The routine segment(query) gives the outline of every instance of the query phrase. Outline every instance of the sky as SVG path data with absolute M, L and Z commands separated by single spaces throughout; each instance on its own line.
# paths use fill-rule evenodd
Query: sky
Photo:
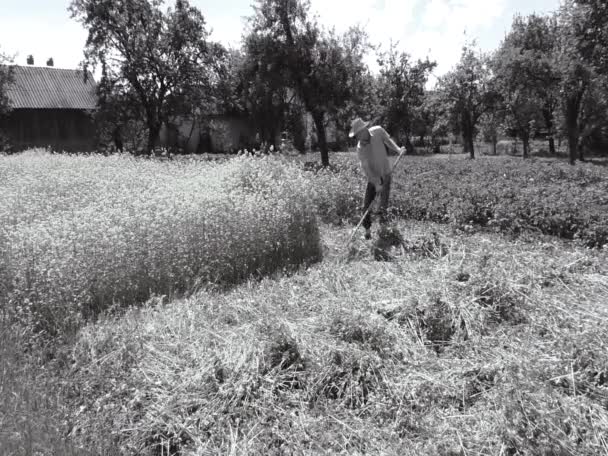
M 495 49 L 508 31 L 514 15 L 551 12 L 559 8 L 560 0 L 310 0 L 313 12 L 317 13 L 320 23 L 327 27 L 335 27 L 339 33 L 356 24 L 362 25 L 367 31 L 372 42 L 387 50 L 391 42 L 398 43 L 398 48 L 416 58 L 428 57 L 438 62 L 434 77 L 439 76 L 450 70 L 459 59 L 462 46 L 465 42 L 474 39 L 482 50 L 487 51 Z M 49 57 L 53 57 L 56 68 L 76 68 L 83 57 L 82 50 L 88 33 L 70 15 L 67 10 L 70 0 L 0 0 L 0 51 L 15 56 L 14 63 L 25 64 L 27 56 L 33 54 L 36 65 L 44 65 Z M 231 47 L 239 47 L 245 18 L 252 14 L 252 0 L 190 0 L 191 4 L 197 6 L 205 17 L 213 39 Z M 373 69 L 375 58 L 371 55 L 367 61 Z

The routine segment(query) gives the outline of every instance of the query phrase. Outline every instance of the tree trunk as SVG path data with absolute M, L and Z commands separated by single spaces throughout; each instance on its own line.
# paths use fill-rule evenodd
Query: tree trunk
M 493 155 L 496 156 L 497 154 L 497 144 L 498 140 L 497 137 L 493 137 L 492 140 L 492 147 Z
M 529 135 L 525 134 L 523 134 L 521 140 L 522 138 L 523 150 L 523 156 L 524 160 L 529 158 L 530 150 L 529 139 Z
M 472 132 L 468 132 L 465 136 L 464 140 L 465 142 L 466 149 L 470 154 L 470 158 L 473 159 L 475 158 L 474 141 Z
M 463 143 L 465 153 L 470 153 L 470 158 L 473 159 L 475 158 L 474 144 L 474 140 L 473 135 L 474 131 L 471 119 L 469 115 L 465 115 L 463 119 L 462 125 Z
M 554 134 L 554 118 L 553 111 L 547 108 L 543 110 L 543 115 L 547 129 L 548 133 L 549 153 L 552 155 L 556 155 L 555 143 Z
M 549 151 L 551 155 L 556 155 L 555 139 L 554 138 L 552 132 L 551 135 L 549 138 Z
M 571 165 L 574 165 L 577 157 L 578 151 L 578 132 L 568 129 L 568 135 L 569 157 L 569 161 Z
M 324 122 L 324 113 L 319 111 L 311 112 L 317 133 L 317 137 L 321 155 L 321 162 L 323 167 L 329 166 L 328 146 L 327 145 L 326 134 Z
M 578 155 L 579 129 L 578 123 L 579 109 L 579 103 L 576 96 L 572 96 L 567 99 L 566 113 L 566 124 L 568 140 L 569 154 L 569 160 L 570 164 L 574 165 Z
M 578 157 L 579 161 L 583 162 L 585 161 L 584 152 L 585 152 L 583 144 L 580 143 L 580 140 L 579 143 L 577 146 L 578 153 Z
M 151 156 L 155 149 L 158 140 L 161 127 L 159 123 L 152 123 L 148 125 L 148 137 L 146 149 L 148 156 Z

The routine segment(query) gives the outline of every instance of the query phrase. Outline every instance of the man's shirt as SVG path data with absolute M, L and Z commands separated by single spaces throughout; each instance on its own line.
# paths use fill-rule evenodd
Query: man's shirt
M 367 177 L 368 182 L 375 184 L 376 186 L 381 185 L 381 179 L 390 173 L 390 167 L 388 159 L 386 146 L 400 154 L 401 150 L 381 126 L 373 126 L 369 130 L 371 136 L 369 143 L 363 143 L 360 141 L 357 146 L 357 151 L 362 169 Z

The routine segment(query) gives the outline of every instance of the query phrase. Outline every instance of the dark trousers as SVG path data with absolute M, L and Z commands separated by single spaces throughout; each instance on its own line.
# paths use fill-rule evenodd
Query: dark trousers
M 383 178 L 382 189 L 380 193 L 380 203 L 378 208 L 378 212 L 380 223 L 385 223 L 387 214 L 386 213 L 389 201 L 391 181 L 391 176 L 388 175 Z M 376 196 L 376 189 L 373 183 L 368 182 L 365 193 L 364 201 L 363 212 L 367 211 L 368 207 L 372 204 Z M 372 224 L 371 209 L 364 219 L 362 224 L 365 229 L 370 229 Z

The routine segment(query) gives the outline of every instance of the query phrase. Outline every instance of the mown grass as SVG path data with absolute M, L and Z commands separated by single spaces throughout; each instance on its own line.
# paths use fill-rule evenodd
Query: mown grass
M 399 221 L 394 230 L 378 232 L 379 241 L 369 245 L 358 238 L 347 252 L 345 243 L 358 216 L 364 182 L 352 158 L 343 155 L 335 169 L 312 174 L 275 159 L 244 159 L 222 164 L 168 164 L 76 158 L 28 158 L 15 176 L 28 176 L 26 188 L 40 188 L 60 202 L 51 209 L 22 190 L 10 192 L 0 215 L 13 226 L 46 228 L 46 220 L 85 220 L 115 214 L 109 226 L 120 225 L 126 214 L 146 223 L 127 225 L 137 246 L 126 257 L 161 258 L 154 270 L 161 274 L 177 265 L 201 260 L 188 250 L 216 245 L 219 259 L 238 251 L 244 269 L 225 268 L 226 283 L 243 283 L 230 289 L 198 286 L 223 277 L 175 272 L 191 281 L 178 288 L 170 279 L 167 293 L 149 292 L 130 302 L 128 296 L 98 310 L 148 301 L 121 313 L 96 312 L 100 321 L 73 320 L 80 330 L 70 339 L 31 349 L 28 319 L 15 326 L 14 313 L 2 312 L 0 369 L 0 454 L 100 454 L 199 455 L 203 454 L 592 455 L 608 453 L 608 366 L 606 330 L 608 288 L 606 252 L 540 235 L 533 226 L 524 226 L 513 239 L 465 227 L 496 226 L 457 218 L 436 218 L 459 229 L 430 222 Z M 394 213 L 427 220 L 470 199 L 475 182 L 485 191 L 488 163 L 455 162 L 453 169 L 439 161 L 406 157 L 393 190 Z M 598 190 L 602 176 L 593 169 L 538 172 L 544 164 L 524 164 L 497 161 L 521 187 L 532 174 L 546 176 Z M 236 204 L 214 213 L 222 234 L 248 240 L 250 251 L 236 240 L 214 244 L 195 238 L 199 225 L 189 223 L 210 207 L 206 203 L 209 192 Z M 89 281 L 106 263 L 127 275 L 129 261 L 114 259 L 125 244 L 101 243 L 93 262 L 79 277 Z M 325 258 L 293 274 L 262 278 L 276 268 L 260 269 L 255 251 L 270 265 L 294 258 Z M 279 252 L 266 237 L 299 241 Z M 96 235 L 78 238 L 93 243 L 105 230 L 72 224 Z M 257 206 L 263 202 L 269 218 L 250 218 Z M 310 224 L 295 216 L 276 216 L 298 207 Z M 10 230 L 3 230 L 5 254 L 13 244 Z M 63 186 L 47 179 L 45 169 L 62 176 Z M 67 238 L 59 228 L 42 239 Z M 13 296 L 12 282 L 3 281 L 5 296 Z M 141 248 L 140 237 L 158 240 Z M 141 187 L 144 197 L 124 192 Z M 31 163 L 41 159 L 34 179 Z M 3 278 L 12 277 L 14 269 L 3 269 Z M 50 259 L 57 253 L 39 248 Z M 99 203 L 102 194 L 115 196 Z M 324 221 L 319 234 L 316 220 Z M 461 182 L 464 190 L 452 194 Z M 159 223 L 167 217 L 174 225 Z M 243 271 L 253 271 L 253 281 Z
M 549 238 L 513 241 L 489 234 L 454 236 L 435 224 L 399 224 L 400 231 L 412 244 L 423 245 L 432 228 L 447 250 L 440 256 L 425 255 L 421 250 L 403 250 L 390 262 L 377 262 L 360 240 L 358 258 L 344 263 L 341 250 L 349 232 L 342 229 L 325 228 L 326 262 L 291 276 L 244 285 L 226 293 L 203 293 L 167 306 L 155 301 L 118 319 L 111 318 L 83 330 L 69 357 L 69 374 L 62 386 L 71 392 L 72 410 L 77 410 L 70 436 L 74 442 L 103 454 L 349 454 L 439 455 L 484 454 L 538 455 L 543 454 L 589 455 L 606 454 L 608 439 L 608 366 L 606 330 L 608 284 L 605 253 L 581 249 Z

